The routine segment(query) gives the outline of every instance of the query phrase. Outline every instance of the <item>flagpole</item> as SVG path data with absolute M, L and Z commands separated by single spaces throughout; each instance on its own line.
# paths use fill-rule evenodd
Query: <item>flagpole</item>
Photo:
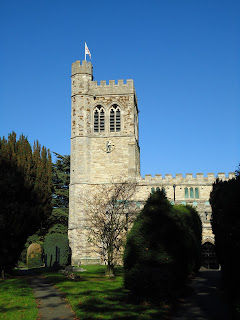
M 85 61 L 86 59 L 86 41 L 85 43 Z

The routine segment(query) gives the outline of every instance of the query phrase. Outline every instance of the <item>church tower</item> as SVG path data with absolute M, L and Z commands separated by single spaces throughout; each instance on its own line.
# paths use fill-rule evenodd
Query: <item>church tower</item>
M 83 197 L 87 197 L 92 187 L 103 184 L 109 184 L 135 178 L 140 178 L 140 155 L 138 139 L 138 111 L 137 100 L 133 80 L 127 80 L 125 84 L 123 80 L 118 80 L 117 84 L 114 80 L 110 80 L 108 85 L 104 80 L 98 85 L 97 81 L 93 81 L 93 70 L 91 62 L 83 61 L 76 61 L 72 66 L 72 92 L 71 137 L 71 170 L 70 193 L 69 220 L 69 235 L 70 245 L 72 252 L 72 264 L 82 263 L 83 264 L 99 262 L 99 257 L 91 251 L 87 240 L 86 215 L 87 214 L 83 207 Z

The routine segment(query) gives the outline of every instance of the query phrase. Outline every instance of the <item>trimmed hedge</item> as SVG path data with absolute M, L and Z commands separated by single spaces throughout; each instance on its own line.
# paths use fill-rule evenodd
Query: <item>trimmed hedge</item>
M 125 288 L 129 289 L 132 296 L 138 299 L 154 301 L 171 296 L 175 296 L 176 292 L 182 285 L 189 274 L 200 267 L 201 229 L 201 221 L 195 209 L 188 206 L 177 206 L 173 207 L 167 199 L 163 191 L 158 190 L 156 193 L 151 194 L 144 207 L 138 216 L 128 236 L 124 254 L 124 278 Z
M 41 267 L 43 264 L 42 253 L 42 249 L 40 244 L 36 243 L 33 243 L 28 247 L 27 252 L 27 264 L 28 268 Z
M 45 258 L 45 266 L 48 267 L 54 267 L 58 268 L 59 267 L 66 266 L 68 263 L 69 255 L 70 251 L 69 247 L 69 243 L 67 235 L 54 233 L 48 233 L 45 238 L 44 246 Z

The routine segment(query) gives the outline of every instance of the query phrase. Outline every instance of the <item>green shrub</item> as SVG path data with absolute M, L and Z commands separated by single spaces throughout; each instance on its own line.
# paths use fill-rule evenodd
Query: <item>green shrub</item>
M 27 266 L 27 251 L 30 245 L 34 243 L 40 244 L 42 249 L 43 247 L 43 242 L 38 234 L 35 234 L 28 237 L 23 249 L 19 258 L 18 265 L 18 266 L 23 265 Z
M 67 235 L 52 233 L 53 234 L 48 233 L 45 238 L 44 246 L 45 260 L 45 266 L 48 267 L 56 267 L 56 268 L 64 266 L 68 264 L 69 254 L 70 250 L 69 249 L 69 243 Z
M 177 291 L 182 285 L 190 272 L 199 267 L 199 259 L 195 257 L 196 243 L 199 248 L 201 245 L 199 234 L 195 236 L 195 231 L 200 226 L 195 226 L 196 220 L 201 226 L 201 222 L 195 210 L 189 207 L 180 206 L 176 207 L 171 206 L 163 191 L 158 190 L 157 192 L 151 194 L 144 207 L 138 216 L 128 236 L 124 254 L 124 279 L 125 287 L 130 290 L 133 297 L 140 299 L 145 299 L 153 301 L 175 295 Z
M 66 226 L 62 224 L 57 224 L 53 225 L 49 230 L 48 233 L 52 233 L 50 234 L 54 233 L 63 234 L 67 235 L 68 231 L 68 230 L 67 226 Z
M 236 173 L 236 178 L 225 181 L 218 180 L 213 184 L 213 188 L 210 197 L 210 201 L 212 209 L 212 229 L 215 236 L 215 243 L 217 256 L 220 263 L 223 277 L 223 281 L 225 290 L 230 299 L 231 303 L 240 305 L 240 294 L 239 290 L 240 278 L 238 258 L 238 254 L 240 250 L 240 196 L 240 180 L 239 169 Z
M 43 265 L 42 254 L 42 249 L 40 244 L 36 243 L 33 243 L 28 247 L 27 252 L 27 266 L 30 268 L 37 267 L 35 268 L 40 267 Z
M 183 232 L 182 233 L 182 237 L 179 242 L 180 250 L 176 252 L 179 256 L 178 258 L 180 262 L 183 256 L 186 264 L 183 271 L 187 275 L 193 272 L 195 272 L 200 269 L 201 263 L 201 254 L 202 232 L 202 225 L 201 220 L 196 210 L 192 206 L 188 205 L 187 206 L 181 205 L 175 205 L 173 208 L 173 214 L 175 215 L 179 228 L 182 228 Z M 183 249 L 184 253 L 180 253 Z

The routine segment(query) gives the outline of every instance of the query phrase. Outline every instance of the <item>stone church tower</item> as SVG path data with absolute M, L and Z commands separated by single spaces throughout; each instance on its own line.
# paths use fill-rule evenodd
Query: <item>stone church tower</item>
M 217 178 L 224 181 L 235 177 L 235 173 L 229 173 L 228 177 L 223 173 L 219 173 L 216 178 L 213 173 L 208 173 L 206 178 L 202 173 L 197 173 L 195 178 L 192 173 L 187 173 L 185 177 L 178 173 L 174 178 L 171 174 L 156 174 L 154 178 L 150 175 L 140 176 L 140 156 L 138 130 L 138 111 L 137 100 L 133 80 L 124 81 L 119 79 L 117 84 L 113 79 L 108 84 L 104 81 L 100 81 L 100 84 L 93 80 L 92 63 L 85 61 L 76 61 L 72 66 L 72 79 L 71 152 L 71 169 L 69 216 L 69 239 L 72 252 L 72 265 L 100 263 L 100 256 L 89 245 L 86 218 L 86 200 L 99 186 L 121 181 L 136 180 L 138 185 L 132 205 L 139 209 L 143 208 L 145 202 L 149 195 L 159 189 L 163 189 L 171 204 L 191 205 L 196 208 L 202 221 L 203 227 L 203 244 L 214 245 L 214 238 L 211 227 L 211 207 L 209 201 L 212 185 Z
M 71 168 L 69 222 L 69 234 L 70 246 L 72 250 L 72 264 L 85 263 L 94 263 L 99 262 L 99 257 L 94 256 L 89 248 L 87 241 L 87 234 L 84 209 L 81 204 L 84 196 L 90 193 L 93 186 L 97 185 L 113 183 L 115 181 L 125 181 L 129 179 L 140 177 L 140 159 L 138 139 L 138 113 L 137 100 L 133 80 L 129 80 L 125 83 L 120 79 L 116 85 L 115 80 L 110 80 L 108 85 L 104 80 L 98 85 L 97 81 L 93 81 L 93 72 L 91 62 L 83 61 L 76 61 L 72 66 L 72 93 L 71 97 L 72 101 L 71 134 Z

